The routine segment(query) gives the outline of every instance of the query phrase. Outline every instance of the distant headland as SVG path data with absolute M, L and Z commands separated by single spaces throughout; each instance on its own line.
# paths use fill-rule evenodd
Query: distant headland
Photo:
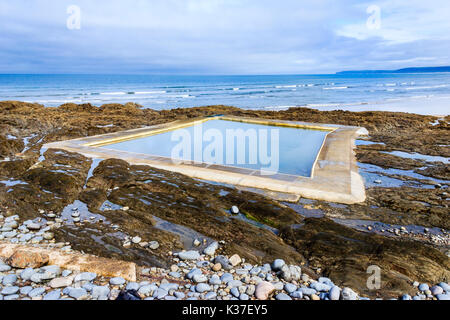
M 406 68 L 395 70 L 362 70 L 344 71 L 338 72 L 335 74 L 346 74 L 365 73 L 363 74 L 372 73 L 425 73 L 446 72 L 450 72 L 450 66 L 442 66 L 438 67 L 416 67 Z

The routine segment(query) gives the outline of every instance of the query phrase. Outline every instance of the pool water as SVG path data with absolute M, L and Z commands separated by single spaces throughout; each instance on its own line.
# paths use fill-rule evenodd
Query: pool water
M 260 171 L 262 175 L 285 174 L 310 177 L 319 152 L 329 131 L 316 130 L 282 126 L 274 126 L 217 119 L 213 119 L 186 127 L 146 137 L 121 142 L 104 146 L 104 148 L 170 158 L 177 162 L 190 161 L 243 168 Z

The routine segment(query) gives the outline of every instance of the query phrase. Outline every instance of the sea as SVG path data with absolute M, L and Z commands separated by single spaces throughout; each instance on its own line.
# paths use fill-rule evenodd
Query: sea
M 297 106 L 325 110 L 376 111 L 396 111 L 432 115 L 445 116 L 449 114 L 450 106 L 450 73 L 343 73 L 345 74 L 297 75 L 200 76 L 176 75 L 80 75 L 4 74 L 0 75 L 0 101 L 11 100 L 40 103 L 48 107 L 55 107 L 65 103 L 90 103 L 97 106 L 109 103 L 118 103 L 135 102 L 145 107 L 157 110 L 212 105 L 225 105 L 258 110 L 282 110 Z

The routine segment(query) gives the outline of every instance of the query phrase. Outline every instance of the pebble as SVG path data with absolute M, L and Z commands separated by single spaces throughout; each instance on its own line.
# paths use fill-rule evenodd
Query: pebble
M 277 300 L 291 300 L 293 299 L 286 294 L 284 293 L 280 293 L 276 295 L 275 298 Z
M 450 285 L 444 282 L 440 282 L 442 283 L 439 283 L 439 285 L 442 289 L 443 288 L 444 291 L 450 292 Z
M 160 288 L 158 289 L 154 292 L 153 297 L 159 300 L 163 299 L 164 298 L 168 295 L 168 292 L 165 290 Z
M 240 212 L 238 207 L 236 206 L 232 206 L 231 211 L 231 213 L 235 215 L 239 214 L 239 212 Z
M 329 296 L 330 300 L 338 300 L 340 299 L 341 289 L 339 287 L 335 286 L 331 288 L 329 292 Z
M 110 279 L 110 284 L 113 285 L 121 285 L 125 284 L 126 280 L 124 278 L 120 277 L 115 277 Z
M 192 269 L 188 272 L 186 276 L 187 278 L 192 280 L 195 275 L 201 275 L 202 273 L 202 271 L 201 270 L 197 268 L 194 268 Z
M 219 255 L 214 259 L 214 263 L 220 263 L 223 269 L 228 270 L 232 269 L 232 266 L 230 262 L 225 256 Z
M 345 287 L 341 292 L 341 296 L 343 300 L 357 300 L 357 295 L 351 288 Z
M 0 272 L 6 272 L 11 270 L 11 267 L 7 265 L 4 264 L 0 264 Z
M 133 237 L 132 240 L 133 243 L 136 244 L 140 243 L 142 241 L 141 237 L 137 236 L 135 237 Z
M 275 288 L 271 283 L 263 281 L 264 282 L 261 282 L 256 286 L 255 293 L 256 298 L 260 300 L 267 300 L 270 294 L 274 291 L 275 291 Z
M 220 278 L 223 283 L 227 283 L 233 280 L 234 279 L 232 274 L 228 273 L 224 273 L 221 277 L 222 278 Z
M 10 274 L 3 276 L 2 283 L 2 284 L 6 286 L 7 285 L 11 285 L 15 283 L 18 279 L 16 275 L 12 274 Z
M 45 288 L 39 287 L 38 288 L 32 289 L 28 294 L 28 296 L 32 298 L 35 297 L 40 296 L 45 293 Z
M 418 288 L 419 288 L 419 290 L 423 292 L 429 290 L 429 288 L 428 284 L 424 283 L 420 284 Z
M 110 291 L 109 287 L 105 286 L 94 286 L 92 289 L 92 297 L 97 300 L 107 300 Z
M 288 283 L 284 285 L 284 289 L 288 294 L 292 293 L 297 290 L 297 286 L 293 284 L 289 283 Z
M 81 274 L 76 275 L 74 280 L 75 282 L 84 281 L 94 281 L 92 280 L 96 279 L 97 275 L 96 273 L 89 272 L 85 272 L 83 273 L 79 273 Z
M 10 295 L 15 294 L 19 291 L 19 287 L 15 286 L 8 286 L 10 287 L 5 287 L 1 292 L 2 295 Z
M 209 284 L 214 285 L 220 285 L 222 282 L 218 275 L 215 274 L 211 276 L 209 280 Z
M 81 299 L 87 296 L 88 295 L 87 291 L 83 288 L 70 288 L 67 293 L 69 296 L 75 299 Z
M 212 243 L 207 247 L 203 250 L 203 253 L 210 256 L 214 256 L 214 255 L 216 251 L 219 247 L 219 243 L 216 241 Z
M 232 287 L 234 288 L 231 288 L 230 292 L 234 297 L 238 298 L 240 295 L 240 293 L 237 287 Z
M 273 271 L 280 271 L 283 266 L 285 265 L 285 261 L 281 259 L 277 259 L 272 263 L 271 267 Z
M 242 260 L 239 255 L 236 254 L 234 255 L 229 258 L 229 262 L 233 267 L 239 265 L 242 261 Z
M 152 284 L 153 285 L 144 285 L 139 288 L 138 292 L 141 294 L 145 295 L 149 295 L 151 294 L 158 289 L 158 287 Z
M 49 284 L 51 288 L 59 288 L 66 287 L 71 285 L 73 281 L 73 279 L 68 277 L 62 278 L 56 278 L 51 280 Z
M 179 258 L 183 260 L 198 260 L 200 257 L 200 255 L 198 251 L 196 251 L 192 250 L 194 251 L 190 251 L 180 252 L 178 254 Z
M 44 295 L 43 300 L 59 300 L 59 299 L 61 296 L 61 291 L 59 288 L 58 290 L 54 290 Z

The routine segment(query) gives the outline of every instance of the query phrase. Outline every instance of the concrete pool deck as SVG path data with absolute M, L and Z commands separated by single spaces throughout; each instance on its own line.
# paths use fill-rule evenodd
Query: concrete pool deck
M 365 128 L 357 127 L 289 121 L 222 116 L 206 117 L 184 120 L 180 120 L 168 123 L 119 132 L 64 141 L 51 143 L 44 145 L 43 149 L 61 149 L 82 154 L 88 157 L 104 159 L 114 158 L 125 160 L 131 164 L 148 165 L 156 168 L 180 173 L 198 179 L 233 185 L 250 190 L 255 190 L 277 200 L 296 202 L 301 197 L 347 204 L 363 202 L 366 198 L 363 178 L 359 175 L 354 150 L 357 136 L 369 134 Z M 279 173 L 271 176 L 262 175 L 258 170 L 203 163 L 189 163 L 175 164 L 171 158 L 107 149 L 107 145 L 124 141 L 132 140 L 187 127 L 213 119 L 217 119 L 273 126 L 284 126 L 297 128 L 329 131 L 320 151 L 314 164 L 312 177 L 306 177 Z

